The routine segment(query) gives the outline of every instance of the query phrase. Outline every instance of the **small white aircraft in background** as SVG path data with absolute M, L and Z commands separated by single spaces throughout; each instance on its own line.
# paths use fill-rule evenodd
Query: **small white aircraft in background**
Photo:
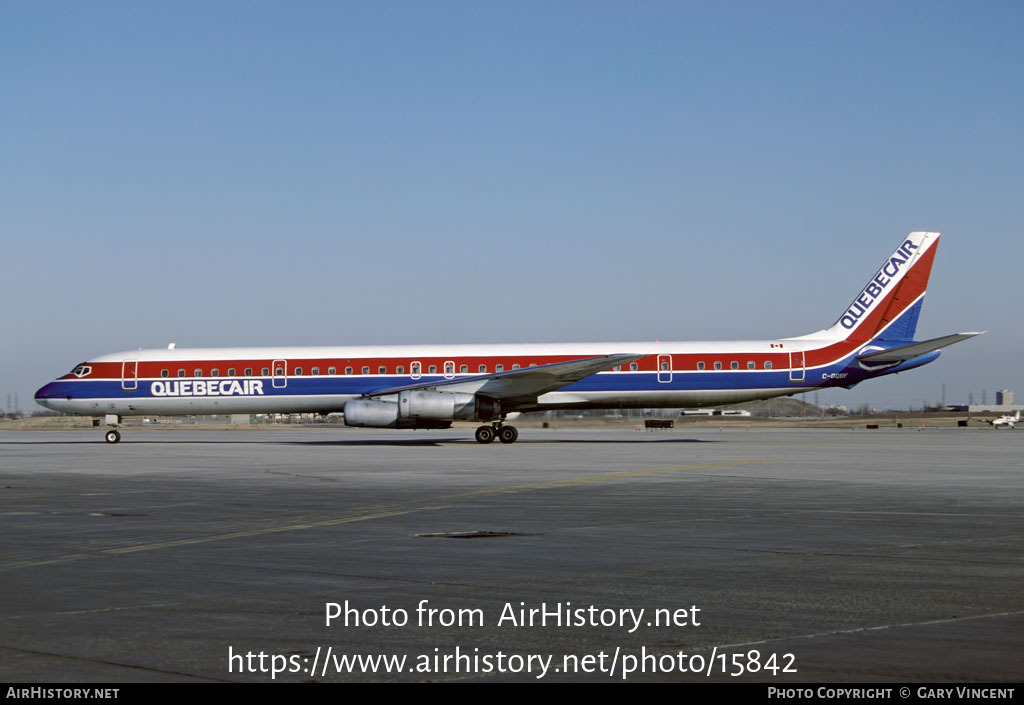
M 1000 416 L 988 422 L 996 429 L 1003 426 L 1004 426 L 1014 429 L 1016 424 L 1021 420 L 1019 409 L 1014 416 L 1006 415 Z

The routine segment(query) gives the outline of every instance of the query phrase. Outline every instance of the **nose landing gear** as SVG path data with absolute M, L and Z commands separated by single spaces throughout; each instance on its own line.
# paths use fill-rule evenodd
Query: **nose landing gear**
M 115 444 L 119 442 L 121 438 L 121 434 L 116 428 L 122 421 L 121 416 L 116 414 L 107 414 L 104 418 L 104 423 L 112 428 L 105 432 L 105 441 L 110 444 Z M 94 421 L 94 425 L 99 425 L 99 420 Z

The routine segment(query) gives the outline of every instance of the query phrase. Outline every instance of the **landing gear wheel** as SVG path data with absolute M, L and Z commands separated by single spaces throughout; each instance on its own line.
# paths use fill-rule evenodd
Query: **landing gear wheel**
M 515 442 L 518 438 L 518 430 L 513 426 L 501 426 L 498 430 L 498 437 L 501 442 L 505 444 L 510 444 Z
M 106 432 L 105 437 L 106 442 L 111 444 L 115 444 L 119 442 L 121 437 L 119 431 L 115 430 L 110 430 Z
M 489 426 L 481 426 L 476 429 L 475 436 L 478 443 L 485 444 L 492 443 L 495 437 L 495 432 L 493 428 Z

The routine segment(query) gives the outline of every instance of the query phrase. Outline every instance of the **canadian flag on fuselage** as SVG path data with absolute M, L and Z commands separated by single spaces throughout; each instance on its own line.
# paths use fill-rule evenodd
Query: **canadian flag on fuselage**
M 832 327 L 810 337 L 865 343 L 874 340 L 913 341 L 921 307 L 928 283 L 940 234 L 932 232 L 914 232 L 909 234 L 886 260 Z

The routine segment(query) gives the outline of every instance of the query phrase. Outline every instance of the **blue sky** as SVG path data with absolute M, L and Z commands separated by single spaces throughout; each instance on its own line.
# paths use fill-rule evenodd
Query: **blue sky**
M 6 3 L 0 24 L 0 194 L 5 292 L 0 394 L 17 394 L 26 409 L 36 388 L 89 356 L 139 347 L 231 345 L 743 339 L 799 335 L 831 324 L 901 238 L 913 229 L 944 232 L 918 332 L 928 338 L 960 330 L 989 330 L 924 368 L 846 391 L 821 393 L 822 402 L 907 406 L 940 399 L 943 382 L 950 402 L 1020 385 L 1022 221 L 1024 182 L 1024 50 L 1018 36 L 1024 15 L 1021 3 L 876 2 L 418 2 Z

